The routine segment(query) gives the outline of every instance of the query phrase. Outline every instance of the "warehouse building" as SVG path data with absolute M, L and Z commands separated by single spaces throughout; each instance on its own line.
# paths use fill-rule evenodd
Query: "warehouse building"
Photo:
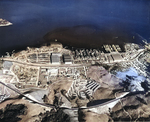
M 112 58 L 114 59 L 114 62 L 119 62 L 123 60 L 122 56 L 118 53 L 114 54 L 112 54 Z
M 111 55 L 108 55 L 107 57 L 110 63 L 112 63 L 114 61 Z
M 51 56 L 51 63 L 54 64 L 60 64 L 61 63 L 60 59 L 61 55 L 60 53 L 52 53 Z
M 68 54 L 64 54 L 63 56 L 63 60 L 65 64 L 72 64 L 72 60 L 70 55 Z

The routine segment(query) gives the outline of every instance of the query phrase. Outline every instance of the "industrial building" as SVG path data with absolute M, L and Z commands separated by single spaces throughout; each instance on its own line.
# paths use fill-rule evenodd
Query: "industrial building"
M 54 64 L 60 64 L 61 63 L 60 56 L 61 58 L 61 54 L 59 53 L 52 53 L 51 56 L 51 63 Z
M 112 59 L 113 57 L 114 62 L 119 62 L 123 60 L 122 55 L 121 57 L 120 53 L 114 53 L 116 54 L 112 54 Z
M 68 54 L 64 54 L 63 56 L 63 60 L 65 64 L 72 64 L 72 59 L 70 55 Z

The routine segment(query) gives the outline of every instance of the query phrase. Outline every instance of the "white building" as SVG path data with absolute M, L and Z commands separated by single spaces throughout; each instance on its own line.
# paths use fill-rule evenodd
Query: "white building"
M 58 74 L 58 69 L 48 69 L 48 75 L 51 76 L 57 76 Z

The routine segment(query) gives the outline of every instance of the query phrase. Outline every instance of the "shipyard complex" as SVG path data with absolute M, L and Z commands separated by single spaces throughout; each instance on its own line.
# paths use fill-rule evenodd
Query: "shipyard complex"
M 52 97 L 53 96 L 52 92 L 53 88 L 56 96 L 61 93 L 60 101 L 58 102 L 60 108 L 66 107 L 67 109 L 63 110 L 68 113 L 72 118 L 72 119 L 77 121 L 78 117 L 78 113 L 77 112 L 80 107 L 84 108 L 99 114 L 102 113 L 109 113 L 110 108 L 114 107 L 119 101 L 121 98 L 130 93 L 127 91 L 135 92 L 138 88 L 131 86 L 129 90 L 123 92 L 122 95 L 111 100 L 95 106 L 88 106 L 88 102 L 94 99 L 95 100 L 102 98 L 94 98 L 93 96 L 96 91 L 104 88 L 121 89 L 120 83 L 122 83 L 122 80 L 111 74 L 103 67 L 104 65 L 113 66 L 117 64 L 124 67 L 133 67 L 137 70 L 139 74 L 147 78 L 147 81 L 150 82 L 150 78 L 148 72 L 146 71 L 147 65 L 150 61 L 150 55 L 149 50 L 150 48 L 149 43 L 142 47 L 138 45 L 133 43 L 126 43 L 123 50 L 119 45 L 103 45 L 101 49 L 91 49 L 79 48 L 69 49 L 63 48 L 63 45 L 57 42 L 55 42 L 48 46 L 43 46 L 39 48 L 33 48 L 27 47 L 27 49 L 16 53 L 9 54 L 8 52 L 6 56 L 0 58 L 0 73 L 1 93 L 0 102 L 10 97 L 11 93 L 4 87 L 13 84 L 11 90 L 15 89 L 19 90 L 21 95 L 27 88 L 27 92 L 30 89 L 36 89 L 38 90 L 50 88 Z M 81 101 L 75 104 L 74 100 L 75 101 Z M 55 101 L 51 100 L 51 105 Z M 130 77 L 127 76 L 129 81 Z M 60 89 L 61 85 L 63 89 Z M 103 112 L 103 107 L 105 108 Z
M 149 49 L 148 46 L 144 48 L 140 48 L 137 44 L 129 43 L 128 42 L 125 46 L 125 51 L 121 51 L 123 50 L 118 46 L 120 45 L 104 45 L 102 46 L 104 50 L 102 51 L 98 49 L 77 49 L 71 50 L 63 48 L 62 44 L 58 43 L 53 43 L 49 46 L 45 46 L 38 48 L 30 48 L 28 47 L 27 49 L 17 53 L 14 53 L 10 56 L 7 52 L 7 56 L 1 58 L 1 75 L 1 80 L 10 80 L 10 82 L 15 84 L 16 87 L 21 88 L 36 87 L 40 88 L 44 88 L 51 83 L 52 83 L 61 79 L 74 80 L 78 80 L 81 78 L 87 80 L 87 73 L 89 66 L 96 64 L 103 64 L 112 65 L 117 63 L 121 63 L 123 65 L 128 65 L 130 62 L 130 65 L 134 67 L 138 70 L 145 75 L 147 74 L 141 69 L 139 68 L 146 68 L 146 66 L 142 63 L 138 61 L 138 57 L 143 54 Z M 8 78 L 3 78 L 6 77 Z

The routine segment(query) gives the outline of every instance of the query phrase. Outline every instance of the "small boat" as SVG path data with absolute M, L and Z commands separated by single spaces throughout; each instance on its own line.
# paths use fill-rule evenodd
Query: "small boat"
M 0 26 L 7 26 L 12 25 L 12 23 L 4 19 L 0 18 Z

